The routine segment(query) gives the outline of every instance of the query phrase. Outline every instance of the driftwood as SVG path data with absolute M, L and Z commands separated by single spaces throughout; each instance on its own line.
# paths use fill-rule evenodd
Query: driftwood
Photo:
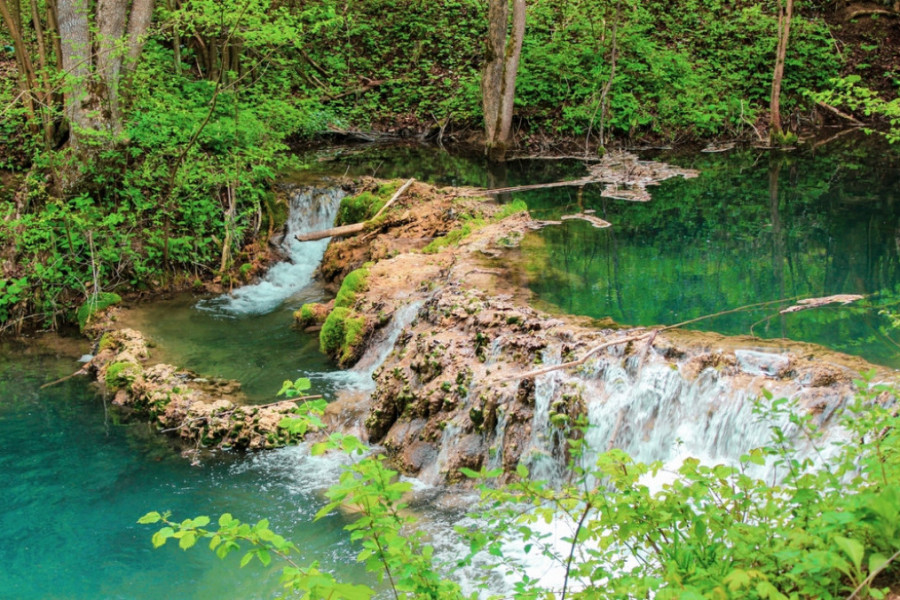
M 824 306 L 829 304 L 838 303 L 845 305 L 863 299 L 864 296 L 851 294 L 841 294 L 824 297 L 812 298 L 800 300 L 794 305 L 779 311 L 781 315 Z
M 863 123 L 851 115 L 847 114 L 832 106 L 820 101 L 819 100 L 816 104 L 826 109 L 836 115 L 853 123 L 858 126 L 864 126 L 864 123 Z
M 86 363 L 82 368 L 71 374 L 63 377 L 51 382 L 46 383 L 40 386 L 40 389 L 44 389 L 62 383 L 75 377 L 81 375 L 86 375 L 90 372 L 88 368 L 90 363 Z
M 376 220 L 411 186 L 415 179 L 411 178 L 404 184 L 376 214 L 372 219 L 364 222 L 332 228 L 322 231 L 303 234 L 297 234 L 296 239 L 301 242 L 318 240 L 330 237 L 342 237 L 361 232 L 365 229 L 367 225 Z
M 570 220 L 582 220 L 590 223 L 593 227 L 601 229 L 611 227 L 611 223 L 590 214 L 585 212 L 568 215 L 564 215 L 559 218 L 563 221 Z
M 605 197 L 616 198 L 631 201 L 649 201 L 650 196 L 646 189 L 647 186 L 656 185 L 667 179 L 678 176 L 689 178 L 695 177 L 700 173 L 691 169 L 683 169 L 660 162 L 639 160 L 635 154 L 624 152 L 608 154 L 596 163 L 589 166 L 587 176 L 573 180 L 481 190 L 472 190 L 466 195 L 494 195 L 534 190 L 567 187 L 582 187 L 586 185 L 600 183 L 606 184 L 601 194 Z

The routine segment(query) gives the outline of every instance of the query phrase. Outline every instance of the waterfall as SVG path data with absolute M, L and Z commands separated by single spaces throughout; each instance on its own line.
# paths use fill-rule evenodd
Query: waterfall
M 290 193 L 290 209 L 285 235 L 280 247 L 288 259 L 272 266 L 261 280 L 254 284 L 241 287 L 228 294 L 201 301 L 196 305 L 198 309 L 233 317 L 244 315 L 263 314 L 273 311 L 283 302 L 311 283 L 314 272 L 319 265 L 331 238 L 301 243 L 294 238 L 297 234 L 323 230 L 333 226 L 341 200 L 345 193 L 338 187 L 325 187 L 305 186 L 292 189 Z
M 418 314 L 422 302 L 412 302 L 397 309 L 387 326 L 374 334 L 374 338 L 366 345 L 366 349 L 363 355 L 352 369 L 318 374 L 317 378 L 329 381 L 343 388 L 361 391 L 372 391 L 375 387 L 372 377 L 375 370 L 383 364 L 393 350 L 398 339 L 403 330 L 409 326 Z

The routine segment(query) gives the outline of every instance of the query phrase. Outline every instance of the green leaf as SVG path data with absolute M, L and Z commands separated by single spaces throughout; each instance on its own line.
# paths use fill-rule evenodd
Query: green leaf
M 166 540 L 174 536 L 174 530 L 170 527 L 164 527 L 155 533 L 152 537 L 152 543 L 154 548 L 158 548 L 165 544 Z
M 250 551 L 245 554 L 242 558 L 240 562 L 240 567 L 244 567 L 251 562 L 252 559 L 254 555 L 254 551 Z
M 834 537 L 835 542 L 838 546 L 850 559 L 858 572 L 861 570 L 862 563 L 864 555 L 864 547 L 859 541 L 839 536 Z
M 179 541 L 179 547 L 184 550 L 191 548 L 196 542 L 197 537 L 194 532 L 186 532 Z
M 137 521 L 140 524 L 150 524 L 158 522 L 162 519 L 160 513 L 154 511 L 148 513 L 142 517 Z

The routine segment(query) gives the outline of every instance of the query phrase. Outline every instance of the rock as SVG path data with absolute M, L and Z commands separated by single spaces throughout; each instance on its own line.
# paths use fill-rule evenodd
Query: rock
M 734 352 L 736 358 L 740 369 L 746 373 L 752 375 L 763 375 L 771 377 L 783 378 L 788 375 L 791 367 L 791 361 L 790 357 L 782 354 L 777 354 L 752 350 L 743 350 L 739 349 Z

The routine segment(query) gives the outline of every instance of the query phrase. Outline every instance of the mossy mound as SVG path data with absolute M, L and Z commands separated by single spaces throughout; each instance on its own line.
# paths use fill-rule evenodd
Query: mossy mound
M 370 328 L 365 316 L 361 315 L 346 307 L 336 307 L 328 316 L 324 323 L 320 332 L 320 348 L 322 352 L 336 360 L 341 367 L 349 366 L 358 359 L 363 349 L 363 343 Z
M 402 183 L 398 179 L 374 185 L 372 189 L 365 190 L 353 196 L 342 198 L 335 225 L 339 226 L 363 222 L 373 217 L 386 203 L 391 196 L 398 190 Z
M 369 272 L 365 266 L 352 271 L 345 276 L 340 289 L 335 299 L 335 307 L 341 307 L 350 308 L 355 304 L 358 293 L 365 291 Z
M 333 306 L 332 303 L 308 303 L 301 306 L 302 307 L 293 314 L 295 323 L 298 327 L 308 327 L 323 324 L 327 318 Z
M 77 309 L 76 314 L 77 321 L 81 330 L 83 331 L 91 318 L 99 312 L 113 305 L 120 303 L 122 299 L 118 294 L 107 292 L 102 292 L 91 297 Z

